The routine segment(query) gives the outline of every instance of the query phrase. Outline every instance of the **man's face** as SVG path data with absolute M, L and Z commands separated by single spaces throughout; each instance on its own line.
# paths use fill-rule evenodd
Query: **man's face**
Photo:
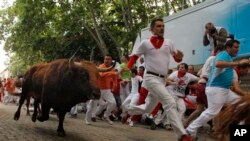
M 194 72 L 194 67 L 192 66 L 188 66 L 188 73 L 189 73 L 193 74 Z
M 144 58 L 141 57 L 140 59 L 140 63 L 143 63 L 144 62 Z
M 211 31 L 214 31 L 212 30 L 216 31 L 216 29 L 214 25 L 212 24 L 207 24 L 205 28 L 207 33 L 212 34 Z
M 154 35 L 155 35 L 163 37 L 164 35 L 164 22 L 160 21 L 156 21 L 154 27 L 151 29 Z
M 112 62 L 112 57 L 110 56 L 105 56 L 104 60 L 104 64 L 108 67 L 111 66 Z
M 128 61 L 126 57 L 124 56 L 121 57 L 121 62 L 124 63 L 126 63 Z
M 235 57 L 233 56 L 236 56 L 239 50 L 239 46 L 240 47 L 238 43 L 234 43 L 232 47 L 230 48 L 228 48 L 228 52 L 231 56 Z
M 141 68 L 139 68 L 138 73 L 143 74 L 144 72 L 145 71 Z
M 179 67 L 178 71 L 183 72 L 183 73 L 187 71 L 184 65 L 182 63 Z

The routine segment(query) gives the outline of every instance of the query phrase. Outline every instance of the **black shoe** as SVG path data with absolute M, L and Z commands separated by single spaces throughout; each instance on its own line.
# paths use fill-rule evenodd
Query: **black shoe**
M 147 125 L 151 125 L 152 123 L 153 121 L 154 123 L 153 119 L 152 119 L 148 117 L 146 117 L 145 120 L 145 124 Z
M 150 127 L 151 130 L 155 130 L 157 127 L 157 126 L 154 121 L 152 121 Z
M 76 118 L 77 116 L 77 114 L 73 114 L 69 115 L 69 118 Z
M 91 117 L 91 120 L 92 122 L 96 122 L 96 118 L 95 117 Z

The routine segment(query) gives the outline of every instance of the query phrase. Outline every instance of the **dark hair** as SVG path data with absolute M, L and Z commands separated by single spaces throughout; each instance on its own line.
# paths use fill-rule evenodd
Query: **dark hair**
M 217 53 L 221 51 L 225 50 L 225 46 L 221 45 L 223 46 L 216 46 L 214 49 L 214 53 Z
M 210 22 L 206 24 L 205 26 L 206 30 L 208 25 L 214 26 L 214 24 Z
M 131 69 L 131 73 L 134 73 L 136 76 L 138 73 L 136 69 L 135 69 Z
M 129 59 L 129 55 L 125 54 L 123 55 L 128 61 Z
M 105 57 L 107 56 L 112 58 L 113 60 L 113 56 L 110 54 L 106 54 Z
M 144 66 L 140 66 L 138 67 L 144 71 L 145 69 L 145 67 Z
M 152 28 L 154 27 L 156 22 L 159 21 L 163 22 L 164 20 L 161 18 L 156 18 L 152 20 L 150 24 L 150 29 L 154 29 Z
M 234 43 L 240 44 L 241 43 L 237 40 L 228 40 L 225 45 L 225 48 L 229 48 L 227 47 L 232 48 Z
M 177 66 L 177 70 L 179 70 L 180 65 L 184 65 L 184 67 L 187 71 L 188 69 L 188 65 L 185 63 L 181 63 Z

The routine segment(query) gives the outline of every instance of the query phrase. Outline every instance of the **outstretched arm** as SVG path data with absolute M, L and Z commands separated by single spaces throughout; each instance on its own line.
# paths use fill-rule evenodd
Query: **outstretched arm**
M 127 68 L 131 69 L 139 57 L 139 56 L 136 55 L 132 55 L 129 60 L 128 65 L 127 63 Z
M 237 66 L 247 64 L 249 64 L 249 60 L 247 59 L 242 59 L 242 60 L 230 62 L 226 62 L 226 61 L 219 60 L 215 62 L 215 66 L 219 68 L 224 68 L 232 66 Z

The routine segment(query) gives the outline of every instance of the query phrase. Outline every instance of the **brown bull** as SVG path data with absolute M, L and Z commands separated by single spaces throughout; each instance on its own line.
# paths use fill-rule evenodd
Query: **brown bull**
M 85 102 L 90 99 L 99 98 L 100 94 L 100 90 L 98 84 L 99 75 L 98 71 L 107 71 L 111 68 L 105 70 L 96 68 L 94 64 L 84 61 L 76 63 L 72 61 L 65 59 L 59 59 L 61 60 L 56 60 L 50 63 L 45 64 L 37 65 L 28 70 L 24 76 L 24 79 L 22 89 L 21 98 L 19 102 L 19 106 L 15 114 L 14 119 L 19 120 L 21 107 L 25 99 L 29 99 L 31 95 L 35 98 L 34 109 L 34 113 L 32 117 L 32 121 L 36 121 L 37 118 L 40 121 L 44 121 L 49 119 L 49 111 L 52 107 L 56 113 L 57 111 L 59 118 L 59 123 L 57 131 L 59 136 L 65 136 L 65 132 L 63 128 L 63 123 L 66 112 L 70 111 L 71 107 L 81 102 Z M 41 106 L 41 112 L 37 117 L 37 109 L 40 102 Z

